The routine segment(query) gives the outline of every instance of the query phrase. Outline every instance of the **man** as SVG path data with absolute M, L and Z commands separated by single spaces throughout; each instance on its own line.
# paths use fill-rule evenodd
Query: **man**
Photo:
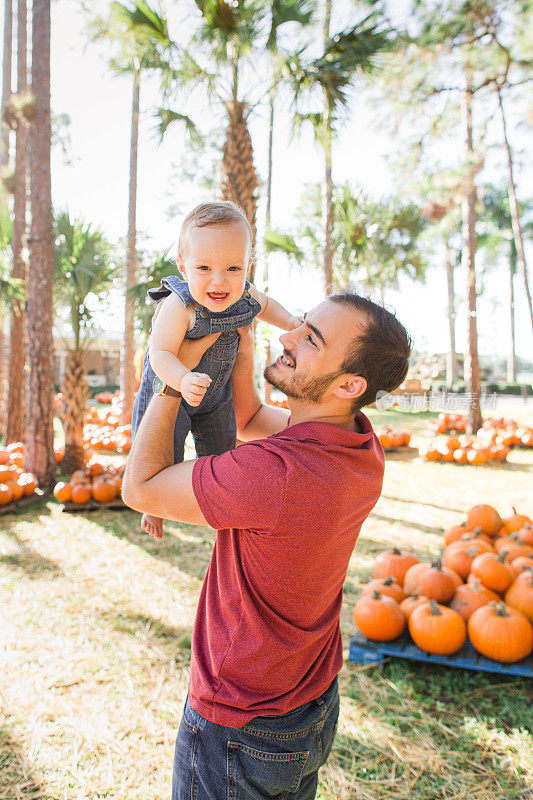
M 343 664 L 339 619 L 344 579 L 360 527 L 380 496 L 384 464 L 383 451 L 361 406 L 373 402 L 379 390 L 392 391 L 406 376 L 411 342 L 402 324 L 385 309 L 360 296 L 346 292 L 329 298 L 306 315 L 301 326 L 280 336 L 284 354 L 265 370 L 265 379 L 287 394 L 290 412 L 261 404 L 254 387 L 251 334 L 244 330 L 232 380 L 239 438 L 245 443 L 227 453 L 172 465 L 172 432 L 181 398 L 164 395 L 153 397 L 139 430 L 128 461 L 123 487 L 124 502 L 140 511 L 176 521 L 208 525 L 218 530 L 212 557 L 203 585 L 194 627 L 189 692 L 176 742 L 172 800 L 247 800 L 253 798 L 312 800 L 316 794 L 319 767 L 325 763 L 333 743 L 339 708 L 337 675 Z M 179 355 L 193 368 L 202 354 L 190 351 Z M 214 338 L 196 343 L 204 350 Z

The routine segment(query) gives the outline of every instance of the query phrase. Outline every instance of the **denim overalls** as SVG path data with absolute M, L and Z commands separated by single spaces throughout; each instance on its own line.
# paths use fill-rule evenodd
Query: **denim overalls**
M 236 357 L 240 338 L 236 328 L 248 326 L 261 309 L 260 303 L 252 297 L 249 291 L 249 283 L 245 282 L 245 291 L 238 301 L 222 312 L 214 312 L 198 305 L 190 293 L 188 284 L 178 276 L 170 276 L 163 279 L 159 287 L 148 292 L 153 300 L 160 301 L 173 291 L 186 306 L 196 306 L 194 326 L 186 332 L 185 338 L 198 339 L 213 333 L 222 332 L 215 343 L 208 348 L 194 371 L 208 374 L 212 380 L 199 406 L 192 407 L 182 399 L 176 422 L 174 434 L 174 464 L 184 461 L 184 443 L 189 430 L 193 435 L 197 456 L 218 455 L 236 447 L 236 426 L 230 377 Z M 134 437 L 153 394 L 152 384 L 156 376 L 151 366 L 148 350 L 144 356 L 141 383 L 134 405 L 132 417 L 132 434 Z

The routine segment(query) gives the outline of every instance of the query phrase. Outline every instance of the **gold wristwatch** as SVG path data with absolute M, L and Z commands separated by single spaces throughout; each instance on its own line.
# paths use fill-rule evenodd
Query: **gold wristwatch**
M 153 394 L 161 396 L 170 396 L 178 398 L 181 398 L 182 396 L 181 392 L 166 384 L 158 377 L 156 376 L 153 382 L 152 386 Z

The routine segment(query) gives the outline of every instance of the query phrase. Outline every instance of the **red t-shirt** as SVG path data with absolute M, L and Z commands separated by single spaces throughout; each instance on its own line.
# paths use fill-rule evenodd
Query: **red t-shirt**
M 342 600 L 342 589 L 351 555 L 362 524 L 377 501 L 381 491 L 384 466 L 384 453 L 368 419 L 360 414 L 362 434 L 323 422 L 298 423 L 265 439 L 247 443 L 222 455 L 199 458 L 193 470 L 193 491 L 208 524 L 219 530 L 201 593 L 193 633 L 189 700 L 195 710 L 213 723 L 239 728 L 257 715 L 281 715 L 322 695 L 343 665 L 339 617 Z

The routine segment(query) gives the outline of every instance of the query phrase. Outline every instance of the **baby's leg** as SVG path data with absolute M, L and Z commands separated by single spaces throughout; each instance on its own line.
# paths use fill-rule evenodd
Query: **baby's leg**
M 181 463 L 184 459 L 184 447 L 186 436 L 190 429 L 190 421 L 185 409 L 180 408 L 177 418 L 174 433 L 174 463 Z M 141 529 L 154 537 L 155 539 L 160 540 L 163 535 L 163 519 L 149 514 L 143 514 L 141 522 Z

